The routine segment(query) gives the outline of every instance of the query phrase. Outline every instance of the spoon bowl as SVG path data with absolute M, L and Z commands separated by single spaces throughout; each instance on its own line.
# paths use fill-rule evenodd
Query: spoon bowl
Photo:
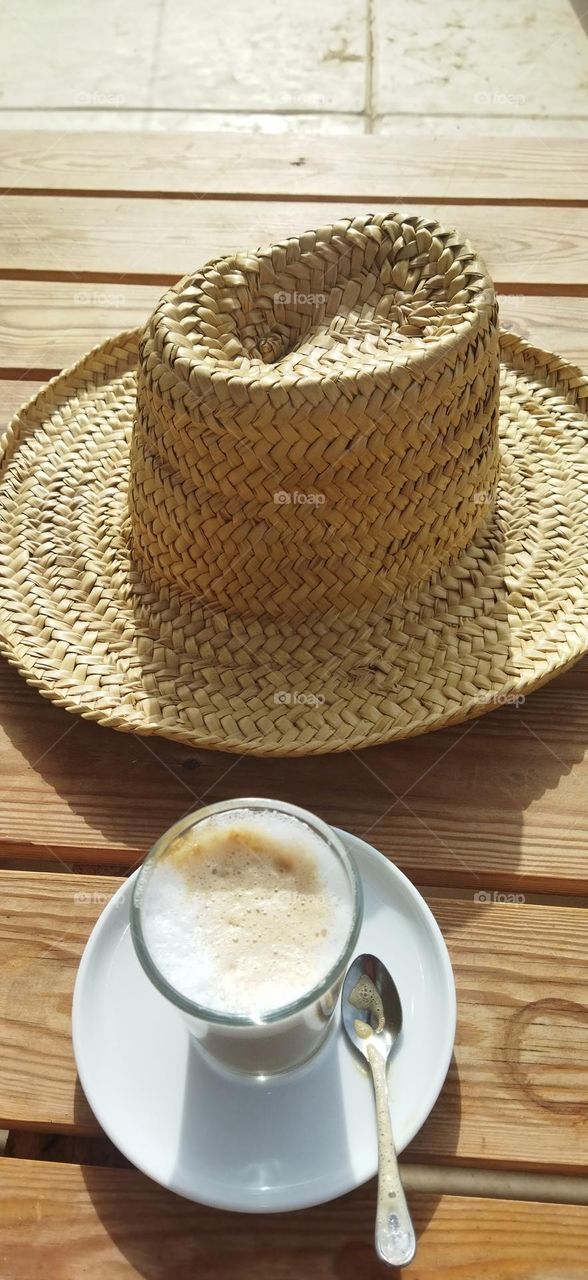
M 387 1060 L 402 1029 L 402 1006 L 397 988 L 388 969 L 376 956 L 366 953 L 356 958 L 348 968 L 342 991 L 342 1019 L 347 1036 L 356 1050 L 369 1061 L 368 1042 L 374 1045 Z M 376 1010 L 350 1001 L 350 996 L 366 976 L 381 997 L 384 1026 L 378 1029 L 378 1018 Z M 362 1022 L 373 1030 L 371 1037 L 358 1033 L 357 1022 Z

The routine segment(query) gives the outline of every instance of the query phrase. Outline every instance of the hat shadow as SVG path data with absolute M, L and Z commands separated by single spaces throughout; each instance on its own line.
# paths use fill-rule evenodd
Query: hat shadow
M 548 709 L 554 687 L 534 693 L 525 703 L 516 692 L 518 678 L 509 628 L 505 532 L 498 510 L 488 523 L 483 550 L 459 560 L 444 581 L 442 607 L 454 619 L 454 626 L 436 627 L 440 606 L 433 584 L 423 605 L 390 603 L 385 624 L 366 640 L 364 661 L 356 660 L 351 674 L 369 712 L 372 699 L 390 689 L 392 673 L 396 680 L 397 708 L 402 709 L 415 682 L 412 639 L 427 656 L 426 688 L 414 696 L 414 703 L 434 709 L 437 696 L 450 716 L 462 713 L 464 650 L 472 672 L 471 694 L 493 710 L 479 719 L 381 745 L 333 754 L 262 757 L 190 748 L 159 736 L 144 737 L 120 732 L 74 717 L 43 699 L 6 665 L 3 670 L 7 693 L 3 728 L 33 777 L 31 789 L 49 800 L 42 815 L 47 834 L 15 834 L 15 853 L 59 843 L 59 860 L 127 870 L 140 860 L 160 833 L 186 811 L 224 799 L 255 794 L 289 801 L 317 812 L 325 820 L 371 842 L 422 887 L 459 890 L 477 911 L 481 904 L 472 897 L 478 891 L 517 892 L 523 874 L 521 840 L 523 821 L 545 793 L 556 788 L 584 753 L 583 726 L 569 724 L 579 714 L 571 697 L 566 704 L 566 733 L 552 745 L 555 723 Z M 164 649 L 161 635 L 153 623 L 149 643 L 135 645 L 138 672 L 144 671 L 144 688 L 152 687 L 154 662 Z M 307 674 L 279 710 L 290 724 L 309 723 Z M 252 652 L 257 691 L 276 714 L 276 676 Z M 476 573 L 484 579 L 474 620 L 463 605 L 460 583 L 477 582 Z M 310 712 L 324 728 L 332 710 L 327 696 Z M 186 690 L 188 654 L 174 678 Z M 193 682 L 205 682 L 196 652 Z M 139 630 L 143 607 L 139 595 L 134 606 Z M 524 592 L 526 585 L 523 568 L 516 585 Z M 166 697 L 173 702 L 172 672 Z M 393 673 L 386 635 L 393 647 Z
M 454 627 L 435 628 L 436 600 L 434 588 L 418 621 L 426 625 L 429 686 L 421 700 L 430 709 L 438 700 L 457 722 L 447 727 L 380 745 L 330 754 L 262 757 L 192 750 L 151 738 L 148 749 L 160 755 L 168 772 L 188 771 L 204 804 L 255 794 L 288 801 L 317 812 L 323 819 L 371 842 L 422 887 L 458 890 L 467 906 L 479 911 L 483 901 L 475 893 L 517 893 L 523 880 L 528 888 L 542 889 L 541 877 L 526 874 L 522 846 L 523 823 L 545 795 L 557 789 L 586 751 L 585 731 L 572 695 L 565 699 L 566 734 L 560 736 L 550 708 L 561 706 L 561 680 L 526 697 L 518 692 L 525 674 L 509 622 L 510 596 L 502 517 L 497 511 L 490 520 L 481 561 L 469 556 L 450 572 L 447 607 L 455 619 Z M 366 702 L 390 688 L 390 666 L 384 651 L 377 657 L 382 634 L 376 631 L 369 661 L 355 667 L 356 689 L 365 689 Z M 484 582 L 475 619 L 461 623 L 460 580 L 483 572 Z M 308 674 L 289 695 L 288 720 L 308 723 Z M 407 641 L 395 647 L 398 690 L 403 695 L 403 674 L 410 687 L 414 655 Z M 464 650 L 467 646 L 472 706 L 464 707 Z M 257 674 L 257 700 L 261 700 L 266 673 L 262 654 Z M 275 710 L 275 672 L 266 687 L 268 706 Z M 311 715 L 328 718 L 330 709 L 328 694 Z M 522 568 L 516 586 L 523 595 L 528 584 Z M 462 719 L 464 711 L 485 712 Z M 314 692 L 321 690 L 319 669 Z M 389 616 L 397 622 L 394 604 Z
M 326 821 L 368 841 L 400 867 L 419 888 L 457 892 L 467 909 L 480 911 L 479 891 L 518 892 L 523 876 L 528 889 L 543 890 L 541 875 L 524 876 L 522 826 L 545 828 L 544 797 L 562 787 L 586 752 L 586 731 L 570 673 L 531 695 L 522 705 L 505 705 L 476 720 L 405 740 L 346 753 L 316 756 L 259 758 L 191 748 L 160 738 L 139 738 L 75 718 L 37 695 L 6 663 L 2 670 L 6 706 L 2 727 L 20 761 L 15 766 L 25 787 L 44 798 L 43 825 L 27 827 L 21 816 L 12 847 L 9 832 L 3 840 L 4 860 L 43 859 L 59 844 L 58 865 L 104 867 L 124 873 L 141 859 L 159 834 L 186 812 L 205 804 L 252 795 L 284 800 L 312 810 Z M 565 717 L 565 734 L 557 730 Z
M 312 810 L 328 822 L 370 842 L 434 898 L 436 887 L 460 897 L 460 909 L 444 928 L 449 940 L 492 895 L 545 888 L 540 873 L 525 873 L 522 829 L 542 820 L 541 798 L 560 787 L 587 750 L 585 727 L 566 676 L 525 698 L 515 692 L 499 705 L 499 689 L 517 689 L 508 621 L 504 534 L 499 518 L 492 522 L 492 584 L 484 593 L 476 620 L 481 688 L 488 685 L 487 713 L 478 718 L 386 744 L 332 754 L 261 757 L 190 748 L 168 739 L 121 733 L 73 716 L 41 698 L 6 664 L 1 672 L 6 692 L 3 728 L 23 762 L 22 775 L 30 774 L 32 792 L 48 797 L 41 833 L 15 832 L 14 849 L 20 860 L 37 849 L 43 858 L 58 842 L 60 865 L 103 867 L 125 872 L 141 860 L 157 837 L 184 813 L 218 801 L 254 795 L 284 800 Z M 444 629 L 441 640 L 432 625 L 428 633 L 430 667 L 459 675 L 463 656 L 457 579 L 453 606 L 457 626 Z M 357 678 L 365 679 L 366 700 L 390 678 L 384 662 L 373 661 Z M 292 701 L 287 712 L 292 717 L 307 715 L 307 703 Z M 327 700 L 312 713 L 329 716 Z M 409 672 L 412 652 L 408 644 L 403 659 Z M 140 647 L 146 666 L 152 670 L 150 653 Z M 490 658 L 483 642 L 485 635 L 491 636 Z M 10 841 L 4 840 L 5 857 L 10 858 Z M 556 731 L 564 715 L 566 734 Z M 274 698 L 274 683 L 268 685 L 268 697 Z

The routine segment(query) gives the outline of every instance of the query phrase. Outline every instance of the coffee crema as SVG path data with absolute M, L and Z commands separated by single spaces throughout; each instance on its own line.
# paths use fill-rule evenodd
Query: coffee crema
M 244 808 L 224 812 L 202 820 L 173 840 L 154 865 L 142 899 L 142 921 L 146 945 L 160 973 L 180 994 L 211 1010 L 228 1015 L 260 1016 L 299 999 L 324 979 L 343 950 L 352 925 L 353 907 L 346 871 L 322 837 L 295 817 L 272 811 L 262 813 Z
M 374 1015 L 377 1025 L 374 1027 L 363 1019 L 354 1019 L 354 1027 L 358 1035 L 365 1040 L 374 1033 L 378 1033 L 384 1029 L 385 1023 L 385 1018 L 383 1002 L 379 992 L 374 984 L 367 974 L 363 973 L 358 980 L 348 998 L 349 1003 L 357 1009 Z

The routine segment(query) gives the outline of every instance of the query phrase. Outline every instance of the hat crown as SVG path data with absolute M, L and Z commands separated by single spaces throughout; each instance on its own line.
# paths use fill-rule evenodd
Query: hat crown
M 226 608 L 276 616 L 339 609 L 377 608 L 428 579 L 469 545 L 492 507 L 498 474 L 498 325 L 493 283 L 469 244 L 434 222 L 388 214 L 347 220 L 255 253 L 224 257 L 183 279 L 162 298 L 146 327 L 141 346 L 137 402 L 131 454 L 130 513 L 133 549 L 150 579 Z

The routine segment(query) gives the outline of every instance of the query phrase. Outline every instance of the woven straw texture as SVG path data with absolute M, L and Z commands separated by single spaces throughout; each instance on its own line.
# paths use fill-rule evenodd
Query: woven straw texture
M 486 516 L 479 495 L 492 502 L 497 479 L 498 347 L 497 312 L 492 285 L 470 248 L 454 233 L 389 216 L 342 223 L 269 250 L 214 262 L 170 291 L 153 314 L 142 343 L 137 416 L 132 444 L 130 500 L 134 549 L 155 583 L 171 585 L 241 611 L 274 616 L 375 607 L 425 579 L 467 546 Z
M 0 445 L 0 630 L 2 650 L 32 685 L 67 709 L 114 727 L 232 751 L 292 755 L 359 747 L 458 722 L 530 692 L 588 648 L 585 589 L 588 554 L 588 382 L 576 368 L 499 330 L 492 283 L 470 246 L 435 223 L 391 215 L 345 221 L 259 252 L 216 260 L 166 293 L 143 333 L 121 334 L 55 380 L 17 414 Z

